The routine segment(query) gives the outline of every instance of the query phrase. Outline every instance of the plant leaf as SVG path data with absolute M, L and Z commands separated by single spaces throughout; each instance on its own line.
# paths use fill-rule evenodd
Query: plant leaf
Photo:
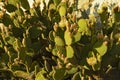
M 62 69 L 58 69 L 54 71 L 53 78 L 55 80 L 62 80 L 65 74 L 65 68 L 60 68 Z

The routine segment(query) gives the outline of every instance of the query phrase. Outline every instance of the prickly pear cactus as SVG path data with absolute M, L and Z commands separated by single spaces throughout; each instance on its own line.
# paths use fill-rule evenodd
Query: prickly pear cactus
M 106 76 L 111 78 L 109 79 L 114 80 L 120 79 L 119 72 L 117 77 L 117 72 L 115 76 L 111 72 L 112 70 L 119 71 L 120 69 L 120 15 L 119 6 L 111 4 L 111 5 L 107 4 L 107 5 L 103 4 L 100 9 L 96 6 L 92 6 L 92 1 L 88 1 L 86 0 L 86 4 L 84 4 L 83 8 L 78 9 L 78 0 L 33 0 L 33 7 L 29 4 L 28 0 L 0 0 L 0 79 L 3 80 L 99 80 L 104 79 L 106 80 Z M 111 11 L 112 13 L 108 12 Z

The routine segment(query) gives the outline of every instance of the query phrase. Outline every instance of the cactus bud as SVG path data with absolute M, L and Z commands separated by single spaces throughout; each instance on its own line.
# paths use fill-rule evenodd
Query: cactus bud
M 64 64 L 68 63 L 69 61 L 67 57 L 65 57 L 64 62 Z
M 70 63 L 69 62 L 66 66 L 66 68 L 71 68 L 72 64 Z
M 62 58 L 60 59 L 64 61 L 65 57 L 62 53 L 60 58 Z
M 57 32 L 58 27 L 58 23 L 57 25 L 56 21 L 53 27 L 55 32 Z

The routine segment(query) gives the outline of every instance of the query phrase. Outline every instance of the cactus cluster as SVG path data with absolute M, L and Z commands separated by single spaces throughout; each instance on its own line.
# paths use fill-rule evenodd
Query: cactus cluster
M 119 19 L 120 13 L 120 7 L 115 5 L 111 7 L 113 13 L 109 14 L 108 8 L 112 6 L 103 4 L 101 9 L 96 11 L 96 14 L 92 14 L 88 12 L 89 8 L 83 8 L 79 10 L 77 8 L 76 1 L 71 2 L 70 0 L 48 0 L 48 2 L 45 0 L 40 1 L 38 0 L 34 0 L 32 9 L 29 5 L 28 0 L 0 0 L 0 3 L 3 4 L 0 10 L 0 79 L 5 80 L 97 80 L 106 79 L 106 76 L 113 80 L 118 80 L 109 72 L 114 69 L 119 71 L 117 77 L 119 77 L 120 65 L 120 17 Z M 79 16 L 75 13 L 81 13 L 81 16 Z M 40 5 L 45 5 L 41 8 Z

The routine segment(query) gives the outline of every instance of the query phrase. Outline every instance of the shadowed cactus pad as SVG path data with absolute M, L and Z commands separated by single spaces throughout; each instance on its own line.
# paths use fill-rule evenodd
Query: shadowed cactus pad
M 64 75 L 65 75 L 65 68 L 61 68 L 61 69 L 54 70 L 53 77 L 54 80 L 62 80 Z

